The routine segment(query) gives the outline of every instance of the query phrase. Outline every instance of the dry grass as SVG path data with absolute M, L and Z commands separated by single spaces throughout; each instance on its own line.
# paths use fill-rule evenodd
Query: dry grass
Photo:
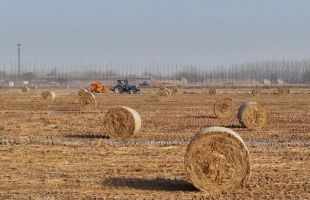
M 227 192 L 242 186 L 248 178 L 250 174 L 250 163 L 249 152 L 245 144 L 239 135 L 230 129 L 219 127 L 212 127 L 204 129 L 195 135 L 188 147 L 185 156 L 185 165 L 188 179 L 199 189 L 213 195 L 220 193 Z
M 212 96 L 217 94 L 217 92 L 216 88 L 210 88 L 209 91 L 209 95 L 211 95 Z
M 232 116 L 235 112 L 235 105 L 232 99 L 230 98 L 222 98 L 218 100 L 217 100 L 214 105 L 213 109 L 215 116 L 217 116 L 219 118 L 228 118 Z
M 281 96 L 289 95 L 291 92 L 289 88 L 284 87 L 280 87 L 279 89 L 278 87 L 278 94 Z
M 86 89 L 80 89 L 78 92 L 78 94 L 80 97 L 84 95 L 84 94 L 88 92 Z
M 22 88 L 22 92 L 25 93 L 27 93 L 31 90 L 29 88 L 25 86 L 25 87 Z
M 127 107 L 116 107 L 111 109 L 107 112 L 103 118 L 103 128 L 105 133 L 109 136 L 113 138 L 127 138 L 133 135 L 138 133 L 141 128 L 141 120 L 140 116 L 134 109 Z
M 166 100 L 169 99 L 171 95 L 171 91 L 169 89 L 165 88 L 161 89 L 160 88 L 158 92 L 157 93 L 157 97 L 158 99 L 164 101 L 162 100 Z
M 247 102 L 240 106 L 238 113 L 238 118 L 240 123 L 245 127 L 255 130 L 259 130 L 265 127 L 268 121 L 268 118 L 267 111 L 262 107 L 255 102 Z
M 261 95 L 261 89 L 259 88 L 254 88 L 252 91 L 252 96 L 257 96 Z
M 56 99 L 56 95 L 54 91 L 45 91 L 41 93 L 41 95 L 43 102 L 47 104 L 50 104 L 54 103 L 55 99 Z
M 273 89 L 264 89 L 264 96 L 250 97 L 248 88 L 232 89 L 224 96 L 231 98 L 237 106 L 250 100 L 258 103 L 268 111 L 268 122 L 262 130 L 256 131 L 241 127 L 237 117 L 232 117 L 228 120 L 214 117 L 213 106 L 216 100 L 223 97 L 223 90 L 216 96 L 211 98 L 203 89 L 197 89 L 198 94 L 179 95 L 166 101 L 157 101 L 153 98 L 157 90 L 153 89 L 143 89 L 141 94 L 133 95 L 96 95 L 97 107 L 93 112 L 79 112 L 79 105 L 77 97 L 77 90 L 56 89 L 57 97 L 53 104 L 48 107 L 41 103 L 40 98 L 41 90 L 32 91 L 26 99 L 19 89 L 0 89 L 0 170 L 0 199 L 98 199 L 102 198 L 119 199 L 146 199 L 151 197 L 157 199 L 309 199 L 309 160 L 310 150 L 308 145 L 310 138 L 310 89 L 300 88 L 292 88 L 293 95 L 275 97 Z M 188 181 L 183 163 L 188 143 L 201 128 L 207 126 L 221 126 L 228 127 L 239 134 L 246 143 L 251 154 L 251 176 L 242 189 L 238 188 L 213 196 L 205 192 L 200 192 Z M 142 129 L 128 139 L 108 139 L 102 137 L 103 131 L 102 117 L 109 109 L 121 105 L 131 107 L 138 111 L 143 121 Z
M 97 102 L 95 98 L 94 94 L 93 94 L 89 92 L 85 92 L 82 96 L 81 95 L 79 100 L 80 110 L 85 111 L 92 110 L 96 108 L 97 104 Z

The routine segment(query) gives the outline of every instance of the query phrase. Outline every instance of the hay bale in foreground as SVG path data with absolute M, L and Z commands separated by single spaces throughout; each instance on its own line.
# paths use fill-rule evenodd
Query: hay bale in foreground
M 44 102 L 45 103 L 49 104 L 54 102 L 54 101 L 56 97 L 56 96 L 55 92 L 51 91 L 45 91 L 41 93 L 41 96 Z
M 27 93 L 31 90 L 26 86 L 22 88 L 22 92 L 25 93 Z
M 268 118 L 266 110 L 255 102 L 248 102 L 240 106 L 238 113 L 238 117 L 239 121 L 244 127 L 255 130 L 258 130 L 264 127 L 267 123 Z
M 210 88 L 209 91 L 209 95 L 212 95 L 210 96 L 215 95 L 217 94 L 217 92 L 216 88 Z
M 97 102 L 95 98 L 94 94 L 90 93 L 91 92 L 87 92 L 85 93 L 80 97 L 79 102 L 80 110 L 90 110 L 94 109 L 97 105 Z
M 229 129 L 221 127 L 210 127 L 202 130 L 194 136 L 187 148 L 184 160 L 187 178 L 189 179 L 196 188 L 211 194 L 217 194 L 222 192 L 226 192 L 234 188 L 242 186 L 248 180 L 250 173 L 250 163 L 249 152 L 242 138 L 235 132 Z
M 78 92 L 79 97 L 80 96 L 82 96 L 89 91 L 85 90 L 87 89 L 80 89 Z
M 261 89 L 257 88 L 254 88 L 252 91 L 252 96 L 257 96 L 261 95 Z
M 233 115 L 235 110 L 233 100 L 229 98 L 223 98 L 218 100 L 217 100 L 214 105 L 213 110 L 215 115 L 219 118 L 227 118 Z
M 141 128 L 141 120 L 140 116 L 134 109 L 127 107 L 116 107 L 111 109 L 107 112 L 103 118 L 103 120 L 104 130 L 107 135 L 114 138 L 127 138 L 134 134 L 138 133 Z
M 283 96 L 290 94 L 291 92 L 289 88 L 281 87 L 279 88 L 278 89 L 278 95 Z

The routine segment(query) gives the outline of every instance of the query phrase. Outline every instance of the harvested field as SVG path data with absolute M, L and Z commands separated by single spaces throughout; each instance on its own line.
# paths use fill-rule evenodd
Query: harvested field
M 136 95 L 124 94 L 118 95 L 113 93 L 96 95 L 97 107 L 93 110 L 80 112 L 78 90 L 53 89 L 58 96 L 51 105 L 47 106 L 42 100 L 41 94 L 43 90 L 30 90 L 25 96 L 20 89 L 1 89 L 0 90 L 0 199 L 139 199 L 147 199 L 151 197 L 158 199 L 310 199 L 310 173 L 309 169 L 310 151 L 310 90 L 306 88 L 291 88 L 291 94 L 279 96 L 277 89 L 262 89 L 260 95 L 252 96 L 252 88 L 226 89 L 217 88 L 215 96 L 210 96 L 205 88 L 195 89 L 196 94 L 191 94 L 187 88 L 181 90 L 187 93 L 180 92 L 163 101 L 158 101 L 156 97 L 158 89 L 144 89 Z M 251 175 L 243 187 L 213 195 L 200 191 L 187 179 L 184 161 L 187 146 L 196 133 L 203 127 L 219 126 L 229 128 L 240 135 L 247 146 L 250 156 Z M 102 119 L 109 109 L 119 106 L 126 106 L 134 109 L 139 113 L 142 123 L 141 129 L 129 138 L 110 138 L 104 133 Z M 239 105 L 253 100 L 268 111 L 268 124 L 261 130 L 251 130 L 240 125 L 237 115 Z M 221 98 L 231 98 L 236 105 L 235 114 L 227 118 L 215 118 L 213 108 L 214 103 Z

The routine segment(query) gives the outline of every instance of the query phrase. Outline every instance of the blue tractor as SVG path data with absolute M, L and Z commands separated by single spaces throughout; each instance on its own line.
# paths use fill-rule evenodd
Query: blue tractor
M 130 85 L 128 84 L 128 80 L 126 79 L 120 79 L 118 80 L 117 81 L 117 85 L 112 89 L 115 93 L 120 94 L 125 92 L 130 94 L 134 94 L 138 92 L 139 91 L 141 90 L 135 86 L 137 85 Z

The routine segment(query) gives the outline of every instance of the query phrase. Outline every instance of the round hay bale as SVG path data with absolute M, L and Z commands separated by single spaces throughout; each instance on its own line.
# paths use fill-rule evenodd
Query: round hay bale
M 172 93 L 171 90 L 165 87 L 159 89 L 160 91 L 164 90 L 168 92 L 168 93 L 170 97 Z
M 211 194 L 216 194 L 227 191 L 242 186 L 248 180 L 250 173 L 250 161 L 248 149 L 241 137 L 233 131 L 229 129 L 221 127 L 210 127 L 202 130 L 194 136 L 187 148 L 184 159 L 187 178 L 189 179 L 196 188 Z
M 84 94 L 88 92 L 87 89 L 80 89 L 78 93 L 79 96 L 83 96 Z
M 278 89 L 278 95 L 283 96 L 290 94 L 291 92 L 289 88 L 281 87 L 279 88 Z
M 25 93 L 27 93 L 31 90 L 26 86 L 22 88 L 22 92 Z
M 214 105 L 213 110 L 215 115 L 219 118 L 227 118 L 233 115 L 234 113 L 234 104 L 232 99 L 228 98 L 224 98 L 217 100 Z
M 45 91 L 41 93 L 42 98 L 45 103 L 53 103 L 56 97 L 56 96 L 55 92 L 51 91 Z
M 179 88 L 178 87 L 175 87 L 171 88 L 171 93 L 174 94 L 178 94 L 179 92 Z
M 255 130 L 258 130 L 264 127 L 267 123 L 268 118 L 267 111 L 262 107 L 255 102 L 248 102 L 240 106 L 238 113 L 238 117 L 239 121 L 244 127 Z
M 217 92 L 216 88 L 210 88 L 209 91 L 209 95 L 216 95 L 217 93 Z
M 85 93 L 81 96 L 79 100 L 80 110 L 89 110 L 94 109 L 97 105 L 97 104 L 94 94 L 90 93 L 91 92 L 87 92 Z
M 107 135 L 113 138 L 127 138 L 134 134 L 138 133 L 141 128 L 141 120 L 140 116 L 134 109 L 127 107 L 116 107 L 111 109 L 105 114 L 103 118 L 104 130 Z
M 168 92 L 171 90 L 161 89 L 160 89 L 157 94 L 157 98 L 160 100 L 164 100 L 168 99 L 171 95 L 172 94 Z
M 169 96 L 173 95 L 172 94 L 171 90 L 167 88 L 164 89 L 168 92 Z
M 252 91 L 252 96 L 257 96 L 261 95 L 261 90 L 258 88 L 254 88 Z

